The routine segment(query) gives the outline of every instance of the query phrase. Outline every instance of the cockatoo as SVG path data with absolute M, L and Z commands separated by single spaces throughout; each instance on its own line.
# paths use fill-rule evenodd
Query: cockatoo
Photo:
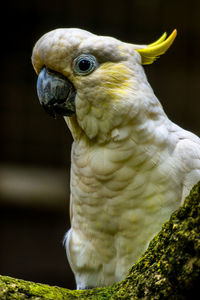
M 155 42 L 149 45 L 137 45 L 123 42 L 111 37 L 96 35 L 81 29 L 71 28 L 54 30 L 41 37 L 34 47 L 32 57 L 33 66 L 38 75 L 37 90 L 40 103 L 53 116 L 63 116 L 72 134 L 74 141 L 72 146 L 71 165 L 71 189 L 70 206 L 71 228 L 64 237 L 68 259 L 76 279 L 77 289 L 83 289 L 110 285 L 125 278 L 130 268 L 140 257 L 147 247 L 150 240 L 160 230 L 162 225 L 181 204 L 193 185 L 200 180 L 200 139 L 195 135 L 181 128 L 169 120 L 148 82 L 142 65 L 150 64 L 170 47 L 176 36 L 176 29 L 167 39 L 166 32 Z

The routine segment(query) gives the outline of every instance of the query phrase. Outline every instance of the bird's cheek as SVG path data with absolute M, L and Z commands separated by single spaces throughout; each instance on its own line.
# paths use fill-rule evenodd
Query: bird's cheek
M 79 120 L 83 120 L 85 117 L 85 116 L 89 114 L 90 109 L 91 105 L 89 101 L 87 100 L 87 96 L 86 98 L 82 93 L 80 95 L 79 91 L 76 96 L 76 101 L 75 99 L 76 105 L 76 113 L 77 117 Z

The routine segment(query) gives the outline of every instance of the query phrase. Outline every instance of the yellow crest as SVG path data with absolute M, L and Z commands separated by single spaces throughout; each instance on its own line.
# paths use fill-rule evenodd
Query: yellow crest
M 176 28 L 166 40 L 167 35 L 166 32 L 156 41 L 155 42 L 150 44 L 144 48 L 136 49 L 136 51 L 138 51 L 141 56 L 142 60 L 142 64 L 150 64 L 154 62 L 159 56 L 165 53 L 172 44 L 177 34 L 177 31 Z

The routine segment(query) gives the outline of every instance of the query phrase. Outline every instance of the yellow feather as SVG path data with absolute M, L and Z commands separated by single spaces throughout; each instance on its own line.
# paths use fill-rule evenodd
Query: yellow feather
M 165 53 L 172 44 L 177 34 L 177 30 L 175 29 L 167 39 L 165 39 L 166 37 L 166 33 L 165 33 L 155 42 L 151 44 L 144 48 L 138 49 L 135 50 L 138 51 L 141 56 L 142 60 L 142 64 L 150 64 L 154 62 L 159 56 Z
M 105 94 L 105 99 L 108 96 L 114 100 L 121 100 L 120 96 L 124 97 L 130 87 L 130 78 L 132 77 L 132 73 L 130 71 L 128 67 L 121 63 L 116 64 L 109 62 L 108 63 L 104 63 L 99 69 L 99 71 L 98 75 L 99 75 L 101 79 L 99 83 L 99 87 L 102 89 Z M 101 95 L 102 97 L 102 92 Z
M 159 39 L 152 43 L 147 46 L 148 48 L 151 47 L 155 46 L 155 45 L 159 44 L 165 40 L 167 36 L 167 34 L 165 31 L 163 34 Z

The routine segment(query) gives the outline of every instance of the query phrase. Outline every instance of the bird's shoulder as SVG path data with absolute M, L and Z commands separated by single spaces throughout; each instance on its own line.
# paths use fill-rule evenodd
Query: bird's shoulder
M 170 135 L 171 142 L 173 145 L 173 149 L 172 154 L 174 165 L 178 170 L 179 178 L 182 182 L 182 203 L 187 195 L 188 195 L 193 186 L 200 180 L 200 138 L 196 135 L 191 132 L 185 130 L 178 126 L 174 124 L 171 128 Z
M 200 168 L 200 138 L 196 135 L 191 132 L 188 131 L 183 129 L 176 125 L 175 125 L 171 131 L 172 135 L 172 139 L 175 144 L 174 151 L 174 155 L 184 164 L 182 165 L 191 169 L 196 168 Z

